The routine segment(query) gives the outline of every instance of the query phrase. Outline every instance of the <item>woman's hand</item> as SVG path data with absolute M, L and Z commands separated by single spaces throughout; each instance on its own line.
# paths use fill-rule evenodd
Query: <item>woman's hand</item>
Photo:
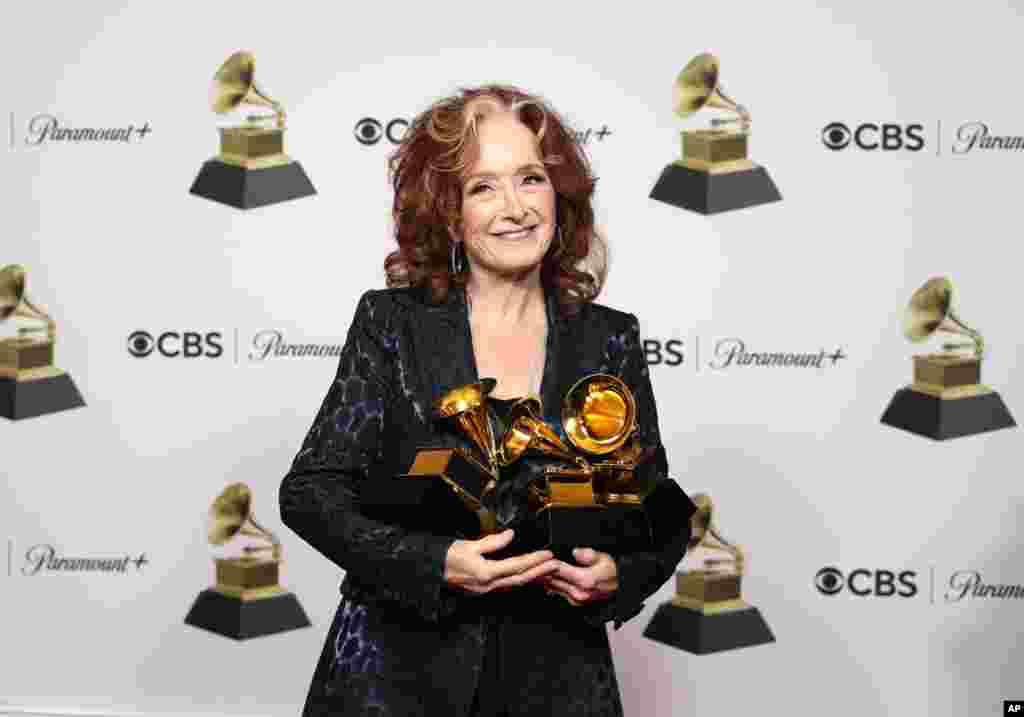
M 607 553 L 588 548 L 576 548 L 573 552 L 574 559 L 584 567 L 579 567 L 557 560 L 557 571 L 541 576 L 540 581 L 548 591 L 559 594 L 575 607 L 608 597 L 618 589 L 617 567 L 612 557 Z
M 509 544 L 515 532 L 511 528 L 501 533 L 489 535 L 477 540 L 457 540 L 450 546 L 446 557 L 444 579 L 446 583 L 470 593 L 479 594 L 523 585 L 551 573 L 559 567 L 560 561 L 554 560 L 551 551 L 543 550 L 499 560 L 487 560 L 483 554 L 495 551 Z

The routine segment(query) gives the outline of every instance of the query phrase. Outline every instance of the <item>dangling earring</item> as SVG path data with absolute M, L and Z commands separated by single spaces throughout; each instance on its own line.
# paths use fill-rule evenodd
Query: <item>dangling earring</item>
M 460 244 L 461 242 L 453 241 L 451 245 L 451 253 L 450 257 L 451 271 L 452 274 L 459 274 L 462 270 L 462 263 L 461 258 L 457 256 Z

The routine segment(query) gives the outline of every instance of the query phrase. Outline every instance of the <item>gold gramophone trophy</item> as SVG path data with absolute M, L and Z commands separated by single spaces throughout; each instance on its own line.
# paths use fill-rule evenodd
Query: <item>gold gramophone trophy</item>
M 393 477 L 367 481 L 360 494 L 360 507 L 368 517 L 441 534 L 473 538 L 497 532 L 496 514 L 483 504 L 484 496 L 494 488 L 499 477 L 497 445 L 487 406 L 487 397 L 497 384 L 493 378 L 485 378 L 476 383 L 459 386 L 446 392 L 435 402 L 434 409 L 436 419 L 453 422 L 470 440 L 472 448 L 444 446 L 420 448 L 407 472 Z
M 719 83 L 719 61 L 714 55 L 704 53 L 693 58 L 677 76 L 673 90 L 673 110 L 678 117 L 685 118 L 706 107 L 714 107 L 733 113 L 736 117 L 711 119 L 711 128 L 682 130 L 682 158 L 671 163 L 665 167 L 650 194 L 650 198 L 706 215 L 778 201 L 781 195 L 765 168 L 754 163 L 747 158 L 751 121 L 750 111 L 727 96 Z M 726 127 L 735 124 L 739 127 Z
M 244 483 L 235 483 L 227 487 L 215 500 L 210 508 L 208 522 L 208 540 L 213 545 L 222 545 L 239 535 L 257 538 L 263 544 L 243 546 L 241 557 L 215 558 L 215 585 L 199 594 L 185 619 L 187 624 L 238 640 L 283 632 L 310 626 L 310 622 L 295 595 L 284 590 L 279 583 L 280 566 L 282 562 L 280 542 L 275 535 L 260 525 L 253 516 L 251 508 L 251 492 Z
M 677 592 L 671 601 L 661 605 L 644 631 L 644 636 L 695 654 L 707 654 L 774 642 L 775 638 L 757 608 L 741 599 L 741 580 L 744 573 L 744 555 L 739 547 L 721 538 L 712 522 L 713 505 L 710 496 L 698 493 L 693 499 L 698 509 L 690 518 L 691 530 L 688 551 L 700 547 L 726 551 L 728 558 L 704 558 L 701 568 L 677 572 Z
M 522 527 L 510 545 L 493 555 L 498 558 L 540 548 L 548 548 L 559 558 L 569 560 L 575 547 L 590 547 L 606 553 L 625 553 L 647 550 L 664 542 L 695 508 L 673 479 L 643 483 L 634 474 L 643 454 L 637 439 L 636 407 L 633 395 L 624 382 L 615 376 L 599 373 L 586 376 L 575 383 L 564 397 L 561 414 L 562 428 L 572 448 L 565 444 L 557 433 L 540 418 L 540 400 L 533 396 L 522 399 L 510 408 L 509 425 L 498 448 L 498 464 L 508 467 L 530 449 L 556 462 L 544 468 L 543 479 L 528 486 L 532 520 Z
M 204 164 L 190 190 L 193 194 L 241 209 L 249 209 L 316 194 L 315 189 L 300 164 L 284 154 L 285 111 L 281 104 L 267 96 L 254 82 L 254 56 L 241 50 L 229 57 L 216 73 L 211 89 L 211 109 L 220 115 L 243 105 L 255 105 L 273 109 L 274 115 L 249 115 L 243 125 L 220 129 L 220 154 Z
M 998 393 L 980 383 L 985 344 L 979 332 L 967 326 L 954 311 L 952 282 L 943 276 L 930 279 L 914 293 L 904 314 L 903 325 L 905 338 L 915 343 L 923 342 L 938 331 L 968 337 L 970 342 L 945 343 L 941 352 L 913 356 L 913 383 L 897 392 L 882 417 L 881 423 L 938 440 L 943 440 L 1011 427 L 1017 425 Z
M 0 269 L 0 325 L 9 319 L 25 319 L 36 322 L 36 326 L 18 326 L 17 336 L 0 338 L 0 415 L 12 421 L 56 412 L 86 405 L 70 374 L 53 366 L 56 337 L 56 323 L 48 314 L 37 307 L 26 297 L 26 271 L 21 265 L 8 265 Z

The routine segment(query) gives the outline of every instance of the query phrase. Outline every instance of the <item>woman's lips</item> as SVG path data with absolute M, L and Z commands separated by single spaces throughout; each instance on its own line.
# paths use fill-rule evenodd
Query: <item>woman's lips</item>
M 536 225 L 531 227 L 508 232 L 495 233 L 492 235 L 500 239 L 513 240 L 518 240 L 526 238 L 532 235 L 536 229 Z

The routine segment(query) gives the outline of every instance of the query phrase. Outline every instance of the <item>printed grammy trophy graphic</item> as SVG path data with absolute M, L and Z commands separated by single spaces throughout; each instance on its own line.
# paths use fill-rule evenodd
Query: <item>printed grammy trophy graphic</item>
M 981 365 L 985 352 L 985 343 L 980 333 L 966 325 L 958 316 L 954 308 L 954 292 L 952 282 L 945 276 L 930 279 L 914 293 L 904 313 L 903 328 L 905 337 L 913 343 L 921 343 L 939 331 L 967 337 L 970 342 L 944 343 L 941 352 L 913 356 L 913 383 L 896 392 L 881 419 L 881 423 L 937 440 L 944 440 L 1017 426 L 1000 395 L 988 386 L 981 384 Z
M 284 154 L 285 110 L 280 103 L 270 98 L 254 82 L 255 60 L 252 53 L 241 51 L 230 56 L 215 74 L 210 93 L 211 109 L 220 115 L 244 105 L 255 105 L 273 108 L 274 115 L 249 115 L 243 125 L 220 129 L 221 149 L 218 155 L 204 164 L 190 190 L 193 194 L 241 209 L 249 209 L 316 194 L 314 187 L 300 164 Z M 273 121 L 273 126 L 267 126 L 267 121 Z
M 209 543 L 222 546 L 238 536 L 247 536 L 257 539 L 260 544 L 243 546 L 239 557 L 215 558 L 215 584 L 197 597 L 185 620 L 187 624 L 238 640 L 273 634 L 310 626 L 310 621 L 294 594 L 286 591 L 279 583 L 280 566 L 282 562 L 281 544 L 276 536 L 257 522 L 253 516 L 251 490 L 243 483 L 235 483 L 228 486 L 215 500 L 210 509 L 207 527 Z
M 27 297 L 26 270 L 21 265 L 8 265 L 0 269 L 0 325 L 15 326 L 16 336 L 0 337 L 0 416 L 13 420 L 39 416 L 86 405 L 69 373 L 53 366 L 56 340 L 56 321 Z
M 722 539 L 712 522 L 713 504 L 709 495 L 697 493 L 692 500 L 697 509 L 691 518 L 691 533 L 687 551 L 702 547 L 726 551 L 728 558 L 705 558 L 700 568 L 677 572 L 677 593 L 670 601 L 660 606 L 643 633 L 645 637 L 699 655 L 731 650 L 774 642 L 774 636 L 758 609 L 741 599 L 741 580 L 745 570 L 744 554 L 740 547 Z
M 665 167 L 650 194 L 650 198 L 706 215 L 755 206 L 781 200 L 781 195 L 765 168 L 747 159 L 747 147 L 751 124 L 751 114 L 747 108 L 737 103 L 726 95 L 719 81 L 719 61 L 713 54 L 703 53 L 693 58 L 678 75 L 673 88 L 673 110 L 678 117 L 685 118 L 704 108 L 719 108 L 735 116 L 711 119 L 711 128 L 682 130 L 682 156 Z M 725 126 L 738 123 L 738 128 Z

